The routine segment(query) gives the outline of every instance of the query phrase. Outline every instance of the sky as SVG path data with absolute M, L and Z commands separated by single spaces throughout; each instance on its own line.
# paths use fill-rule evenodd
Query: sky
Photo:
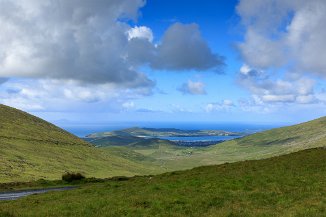
M 72 124 L 98 124 L 129 121 L 168 122 L 298 123 L 326 115 L 326 30 L 324 26 L 326 19 L 326 0 L 305 0 L 218 0 L 146 0 L 33 0 L 29 1 L 19 0 L 12 1 L 0 0 L 0 103 L 21 109 L 59 125 Z

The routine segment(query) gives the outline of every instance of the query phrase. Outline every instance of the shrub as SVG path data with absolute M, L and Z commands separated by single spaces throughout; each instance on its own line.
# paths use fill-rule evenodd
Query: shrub
M 117 177 L 113 177 L 109 180 L 116 181 L 127 181 L 131 178 L 124 176 L 115 176 Z
M 85 176 L 80 173 L 76 173 L 66 172 L 66 173 L 62 175 L 62 180 L 68 182 L 77 181 L 85 179 Z

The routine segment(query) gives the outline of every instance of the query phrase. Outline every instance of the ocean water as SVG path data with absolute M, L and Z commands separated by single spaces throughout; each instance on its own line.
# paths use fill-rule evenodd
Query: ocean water
M 194 137 L 158 137 L 158 138 L 172 141 L 176 141 L 193 142 L 197 142 L 214 141 L 224 141 L 234 139 L 241 137 L 242 136 L 198 136 Z
M 132 127 L 138 127 L 161 128 L 173 128 L 185 130 L 221 130 L 234 132 L 249 133 L 253 133 L 262 131 L 278 127 L 284 126 L 286 124 L 267 124 L 233 123 L 226 123 L 188 122 L 121 122 L 117 123 L 98 124 L 96 125 L 92 124 L 88 124 L 82 125 L 83 124 L 75 125 L 58 125 L 61 127 L 71 133 L 79 137 L 84 137 L 92 133 L 99 132 L 106 132 L 115 130 L 119 130 Z M 201 138 L 204 139 L 216 139 L 211 136 L 208 138 Z

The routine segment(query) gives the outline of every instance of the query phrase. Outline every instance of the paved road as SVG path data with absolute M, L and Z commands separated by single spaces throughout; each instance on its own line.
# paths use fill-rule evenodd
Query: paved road
M 59 188 L 49 188 L 45 189 L 31 190 L 26 190 L 10 192 L 0 193 L 0 201 L 7 200 L 15 200 L 19 198 L 24 197 L 29 195 L 38 194 L 44 193 L 52 191 L 58 191 L 71 190 L 77 188 L 75 187 L 63 187 Z

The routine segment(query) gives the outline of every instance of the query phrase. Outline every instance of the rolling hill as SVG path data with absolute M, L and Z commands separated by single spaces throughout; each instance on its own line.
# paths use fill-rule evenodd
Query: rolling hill
M 102 150 L 96 148 L 90 144 L 67 132 L 41 119 L 19 110 L 4 105 L 0 105 L 0 182 L 27 181 L 39 179 L 59 179 L 64 172 L 68 171 L 83 172 L 86 176 L 109 177 L 119 175 L 125 175 L 146 174 L 160 170 L 151 166 L 138 163 L 111 154 Z
M 256 160 L 290 153 L 306 149 L 326 146 L 326 117 L 293 126 L 275 129 L 255 134 L 207 147 L 179 147 L 164 140 L 157 139 L 136 141 L 129 133 L 131 140 L 127 146 L 120 146 L 119 136 L 115 135 L 114 146 L 98 148 L 47 122 L 36 117 L 16 109 L 0 105 L 0 182 L 27 181 L 39 179 L 59 179 L 65 171 L 82 172 L 88 177 L 109 177 L 123 175 L 128 176 L 146 174 L 156 174 L 169 171 L 189 169 L 200 166 L 211 165 L 247 160 Z M 103 141 L 107 143 L 113 142 L 105 138 L 88 138 L 92 139 L 99 139 L 99 147 Z
M 237 216 L 241 217 L 258 216 L 309 216 L 324 217 L 326 212 L 326 149 L 311 149 L 267 159 L 240 162 L 229 164 L 199 167 L 191 170 L 167 173 L 155 176 L 146 176 L 120 179 L 104 180 L 99 183 L 81 185 L 78 189 L 61 192 L 55 192 L 39 195 L 34 195 L 14 201 L 0 202 L 0 216 L 49 216 L 165 216 L 214 216 L 218 217 Z
M 155 146 L 160 143 L 163 143 L 171 145 L 177 145 L 173 142 L 168 140 L 164 140 L 156 138 L 147 138 L 139 137 L 128 135 L 114 135 L 108 136 L 109 135 L 102 137 L 87 137 L 82 139 L 93 144 L 97 147 L 116 146 L 129 146 L 133 147 L 140 146 L 146 146 L 150 147 Z
M 321 118 L 304 123 L 292 126 L 279 128 L 266 131 L 254 134 L 240 138 L 228 141 L 204 148 L 186 147 L 182 148 L 174 146 L 145 146 L 121 148 L 117 147 L 110 147 L 106 148 L 107 152 L 114 148 L 116 154 L 120 148 L 120 155 L 127 151 L 130 156 L 132 151 L 135 154 L 141 154 L 152 159 L 156 159 L 158 164 L 167 171 L 188 169 L 199 166 L 208 165 L 221 164 L 227 162 L 233 162 L 247 160 L 255 160 L 277 156 L 311 148 L 326 146 L 326 117 Z

